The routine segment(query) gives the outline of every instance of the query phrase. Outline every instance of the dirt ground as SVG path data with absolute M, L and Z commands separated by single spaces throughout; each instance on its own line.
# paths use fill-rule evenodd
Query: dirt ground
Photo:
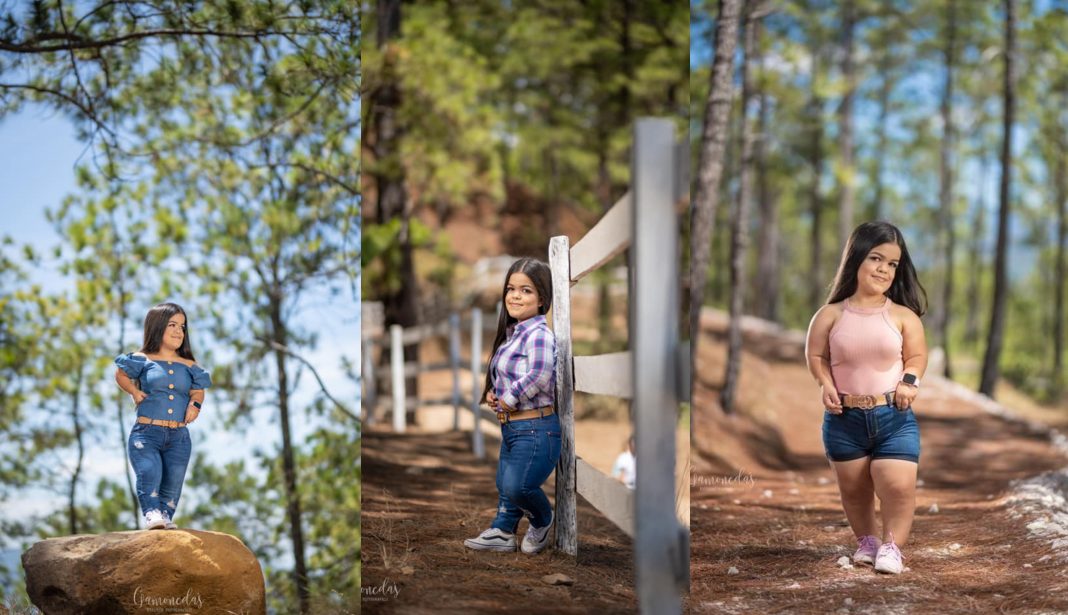
M 578 559 L 549 550 L 534 556 L 518 553 L 476 552 L 463 547 L 462 540 L 476 535 L 488 527 L 496 508 L 494 477 L 497 441 L 487 439 L 487 459 L 479 460 L 470 453 L 469 432 L 419 433 L 395 435 L 380 428 L 365 431 L 363 441 L 363 613 L 505 613 L 509 612 L 600 613 L 631 613 L 635 611 L 631 540 L 580 498 L 578 520 L 580 541 Z M 573 585 L 548 585 L 541 578 L 559 572 L 573 579 Z M 368 595 L 365 588 L 382 588 L 378 595 Z M 544 488 L 553 500 L 552 478 Z M 526 521 L 520 524 L 520 535 L 526 531 Z
M 694 613 L 1068 613 L 1068 570 L 1051 549 L 1050 541 L 1029 535 L 1026 519 L 1013 515 L 1010 496 L 1012 482 L 1067 466 L 1068 458 L 1053 445 L 1049 428 L 1038 422 L 998 417 L 984 410 L 978 398 L 957 385 L 932 377 L 926 378 L 915 408 L 920 426 L 922 443 L 916 514 L 912 535 L 903 549 L 907 570 L 901 575 L 878 575 L 869 567 L 840 568 L 836 560 L 852 554 L 856 544 L 842 511 L 833 474 L 823 455 L 820 433 L 822 414 L 817 391 L 805 368 L 798 335 L 747 334 L 738 413 L 728 418 L 718 411 L 718 396 L 726 354 L 721 319 L 707 320 L 696 373 L 700 383 L 695 405 L 694 472 L 691 482 L 692 516 L 691 591 L 686 608 Z

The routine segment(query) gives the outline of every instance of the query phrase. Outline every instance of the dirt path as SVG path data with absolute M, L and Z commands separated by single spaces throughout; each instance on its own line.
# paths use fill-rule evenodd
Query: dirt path
M 462 539 L 474 536 L 490 525 L 496 504 L 494 477 L 497 441 L 487 437 L 487 460 L 477 460 L 470 452 L 470 432 L 392 434 L 378 428 L 365 431 L 363 438 L 363 512 L 362 516 L 364 613 L 632 613 L 636 611 L 630 539 L 579 497 L 578 521 L 580 542 L 578 560 L 550 550 L 532 557 L 519 553 L 474 552 L 463 547 Z M 544 584 L 541 577 L 560 572 L 575 581 L 570 587 Z M 553 479 L 544 487 L 552 500 Z M 521 522 L 520 535 L 526 531 L 526 522 Z
M 694 445 L 698 469 L 692 481 L 692 591 L 687 605 L 693 613 L 988 613 L 1068 613 L 1068 571 L 1048 540 L 1031 535 L 1027 526 L 1034 519 L 1016 514 L 1011 496 L 1014 482 L 1068 465 L 1068 459 L 1052 442 L 1046 426 L 999 417 L 983 409 L 984 402 L 955 384 L 929 377 L 915 406 L 922 436 L 917 512 L 910 542 L 903 549 L 909 570 L 898 576 L 875 574 L 870 567 L 842 568 L 835 561 L 854 552 L 855 542 L 841 509 L 833 474 L 824 459 L 820 435 L 822 407 L 800 358 L 797 340 L 756 335 L 746 343 L 753 352 L 744 358 L 740 416 L 728 418 L 716 413 L 698 414 Z M 714 407 L 725 353 L 719 327 L 710 327 L 696 372 L 702 379 L 696 409 Z

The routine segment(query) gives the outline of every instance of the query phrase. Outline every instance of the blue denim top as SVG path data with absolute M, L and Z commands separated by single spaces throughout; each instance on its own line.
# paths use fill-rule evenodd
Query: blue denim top
M 201 390 L 209 388 L 212 384 L 210 374 L 196 364 L 188 366 L 178 361 L 157 361 L 131 353 L 118 356 L 114 361 L 128 377 L 137 381 L 141 389 L 148 395 L 137 407 L 137 415 L 154 419 L 184 421 L 186 409 L 190 401 L 189 394 L 191 390 Z

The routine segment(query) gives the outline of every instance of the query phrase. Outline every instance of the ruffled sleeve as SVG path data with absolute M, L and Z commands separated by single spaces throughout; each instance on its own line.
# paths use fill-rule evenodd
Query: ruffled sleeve
M 210 375 L 210 373 L 201 368 L 199 365 L 194 364 L 190 366 L 190 370 L 192 378 L 191 390 L 201 390 L 206 389 L 212 386 L 212 381 Z
M 130 353 L 128 354 L 120 355 L 115 359 L 115 363 L 130 379 L 138 379 L 144 370 L 146 365 L 146 357 Z

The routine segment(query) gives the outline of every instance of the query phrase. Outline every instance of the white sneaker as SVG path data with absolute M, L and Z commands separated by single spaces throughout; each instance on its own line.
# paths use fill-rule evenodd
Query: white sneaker
M 550 522 L 544 527 L 540 528 L 530 527 L 524 537 L 521 544 L 521 549 L 524 553 L 531 554 L 535 554 L 541 551 L 547 546 L 549 533 L 554 521 L 554 515 L 551 514 Z
M 875 571 L 880 572 L 894 574 L 900 574 L 904 568 L 903 561 L 903 557 L 899 549 L 893 541 L 882 544 L 879 548 L 875 560 L 874 567 Z
M 168 530 L 174 530 L 179 528 L 170 517 L 167 513 L 163 513 L 163 516 L 166 522 L 164 528 Z
M 491 528 L 481 533 L 478 537 L 471 539 L 464 539 L 464 545 L 469 548 L 476 550 L 486 550 L 507 552 L 516 550 L 516 543 L 514 534 L 505 532 L 497 528 Z
M 165 528 L 168 520 L 164 514 L 157 510 L 151 510 L 144 514 L 147 529 L 151 530 Z

